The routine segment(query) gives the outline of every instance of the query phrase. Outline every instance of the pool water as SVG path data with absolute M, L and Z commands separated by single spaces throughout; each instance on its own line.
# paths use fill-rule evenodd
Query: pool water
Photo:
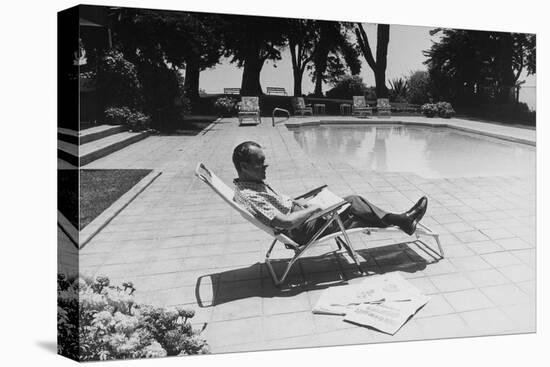
M 316 161 L 343 162 L 362 170 L 373 170 L 381 172 L 413 172 L 426 178 L 466 177 L 511 175 L 518 176 L 534 176 L 536 171 L 535 147 L 453 129 L 409 126 L 322 125 L 322 126 L 301 127 L 293 131 L 296 140 L 309 157 Z

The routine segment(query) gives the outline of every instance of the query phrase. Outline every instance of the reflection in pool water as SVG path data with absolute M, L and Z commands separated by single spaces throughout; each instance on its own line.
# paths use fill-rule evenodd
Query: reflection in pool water
M 335 162 L 345 162 L 359 169 L 375 170 L 381 172 L 412 172 L 427 178 L 515 175 L 524 176 L 536 175 L 535 148 L 527 145 L 460 131 L 448 128 L 438 128 L 403 126 L 358 126 L 326 125 L 325 126 L 305 127 L 294 130 L 295 139 L 312 160 Z

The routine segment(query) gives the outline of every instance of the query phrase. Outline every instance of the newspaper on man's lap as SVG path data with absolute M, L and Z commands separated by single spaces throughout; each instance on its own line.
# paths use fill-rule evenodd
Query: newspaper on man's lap
M 313 313 L 337 315 L 345 316 L 344 321 L 372 327 L 392 335 L 400 329 L 402 325 L 424 305 L 431 299 L 423 295 L 419 290 L 397 273 L 386 274 L 368 277 L 360 283 L 329 288 L 323 291 L 317 303 L 313 309 Z
M 307 201 L 307 205 L 317 205 L 323 210 L 328 208 L 334 205 L 339 204 L 345 201 L 344 199 L 330 191 L 328 188 L 325 188 L 312 198 Z M 346 205 L 338 210 L 338 214 L 342 212 L 348 207 Z

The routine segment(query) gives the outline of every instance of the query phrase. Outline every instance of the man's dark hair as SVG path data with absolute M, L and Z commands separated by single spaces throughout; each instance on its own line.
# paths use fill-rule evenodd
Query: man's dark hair
M 234 149 L 232 158 L 234 166 L 239 174 L 241 170 L 240 163 L 245 162 L 249 162 L 252 155 L 252 147 L 261 148 L 261 147 L 258 143 L 251 141 L 247 141 L 240 144 Z

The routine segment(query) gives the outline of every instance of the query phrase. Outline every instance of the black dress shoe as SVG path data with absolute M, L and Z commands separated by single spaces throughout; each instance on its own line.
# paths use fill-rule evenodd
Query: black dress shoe
M 415 210 L 416 211 L 419 207 L 419 206 L 423 204 L 424 200 L 425 201 L 427 202 L 427 198 L 424 196 L 423 196 L 406 212 L 404 213 L 408 216 L 411 216 Z
M 408 218 L 407 223 L 401 226 L 400 225 L 400 229 L 410 236 L 416 231 L 417 224 L 423 217 L 427 209 L 428 201 L 426 197 L 422 197 L 417 204 L 410 211 L 405 214 Z

